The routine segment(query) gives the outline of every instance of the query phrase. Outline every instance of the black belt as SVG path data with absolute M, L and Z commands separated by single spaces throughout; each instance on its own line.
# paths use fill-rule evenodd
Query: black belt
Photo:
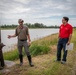
M 27 39 L 24 39 L 20 40 L 19 38 L 19 41 L 27 41 Z
M 59 38 L 62 39 L 70 39 L 68 38 Z

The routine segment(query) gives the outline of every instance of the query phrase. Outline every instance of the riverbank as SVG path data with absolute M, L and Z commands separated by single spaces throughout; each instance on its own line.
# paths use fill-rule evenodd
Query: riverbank
M 66 64 L 64 65 L 63 65 L 59 62 L 54 62 L 54 59 L 56 59 L 56 50 L 58 49 L 56 49 L 58 38 L 58 34 L 54 34 L 52 35 L 39 40 L 32 42 L 32 44 L 42 45 L 47 46 L 51 49 L 50 50 L 47 54 L 40 54 L 32 58 L 33 60 L 33 62 L 35 66 L 31 68 L 28 63 L 28 61 L 25 55 L 24 59 L 24 63 L 23 66 L 20 67 L 18 64 L 19 64 L 19 60 L 15 60 L 14 62 L 16 62 L 16 65 L 9 69 L 11 69 L 11 72 L 2 74 L 5 75 L 75 75 L 76 73 L 76 30 L 74 29 L 73 37 L 71 41 L 72 42 L 74 43 L 74 50 L 70 51 L 68 51 L 68 55 L 67 59 L 68 59 Z

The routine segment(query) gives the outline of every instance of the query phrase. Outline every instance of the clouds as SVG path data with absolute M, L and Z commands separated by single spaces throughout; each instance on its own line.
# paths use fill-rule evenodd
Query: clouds
M 76 20 L 76 13 L 75 15 L 76 10 L 75 6 L 76 4 L 76 0 L 4 0 L 0 1 L 0 14 L 1 18 L 0 19 L 2 24 L 7 24 L 5 23 L 9 24 L 12 24 L 12 23 L 15 24 L 17 23 L 17 19 L 19 18 L 23 18 L 25 21 L 26 22 L 34 23 L 37 22 L 41 22 L 47 25 L 50 25 L 55 24 L 55 25 L 60 23 L 62 22 L 60 22 L 63 16 L 67 16 L 70 17 L 71 21 L 72 21 L 73 22 L 71 23 L 75 25 L 75 21 L 73 21 L 72 20 Z M 12 22 L 10 23 L 9 20 L 10 20 Z M 55 21 L 57 22 L 54 22 Z

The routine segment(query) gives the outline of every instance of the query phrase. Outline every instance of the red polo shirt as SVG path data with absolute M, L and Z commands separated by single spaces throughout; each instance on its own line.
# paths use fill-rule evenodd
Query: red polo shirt
M 59 35 L 60 38 L 69 38 L 69 35 L 72 34 L 73 30 L 73 27 L 69 24 L 68 23 L 65 25 L 63 24 L 60 26 Z

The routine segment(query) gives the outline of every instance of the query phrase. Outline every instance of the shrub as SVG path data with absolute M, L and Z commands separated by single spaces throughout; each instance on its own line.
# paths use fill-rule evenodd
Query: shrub
M 50 50 L 50 48 L 48 46 L 44 45 L 32 44 L 34 45 L 31 45 L 29 49 L 31 53 L 31 55 L 35 56 L 43 54 L 47 54 Z

